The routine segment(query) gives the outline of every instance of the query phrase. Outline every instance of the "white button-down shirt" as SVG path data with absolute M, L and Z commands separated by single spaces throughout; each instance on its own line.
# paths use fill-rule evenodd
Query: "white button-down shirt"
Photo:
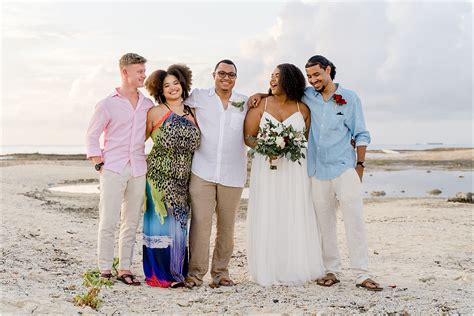
M 192 164 L 192 173 L 207 181 L 233 187 L 244 187 L 246 180 L 247 170 L 246 166 L 247 162 L 247 150 L 244 141 L 243 125 L 247 109 L 247 97 L 236 92 L 232 93 L 227 109 L 225 110 L 219 97 L 215 92 L 214 87 L 209 89 L 194 89 L 189 97 L 185 102 L 191 107 L 196 109 L 196 119 L 201 131 L 201 143 L 199 148 L 195 151 Z M 242 110 L 232 105 L 232 101 L 243 101 L 244 103 Z

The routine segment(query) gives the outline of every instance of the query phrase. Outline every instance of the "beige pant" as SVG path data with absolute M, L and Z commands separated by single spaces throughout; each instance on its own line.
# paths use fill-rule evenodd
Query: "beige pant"
M 337 274 L 341 272 L 341 263 L 337 240 L 337 221 L 336 212 L 338 208 L 342 215 L 345 229 L 351 268 L 356 275 L 356 282 L 360 283 L 371 276 L 368 270 L 368 250 L 366 233 L 363 212 L 362 185 L 355 169 L 351 168 L 335 179 L 329 180 L 318 180 L 312 176 L 312 195 L 321 236 L 323 260 L 325 267 L 326 273 L 332 273 Z
M 100 176 L 100 192 L 99 215 L 98 244 L 98 265 L 100 270 L 111 270 L 114 254 L 115 232 L 118 221 L 120 220 L 120 230 L 118 248 L 119 265 L 118 269 L 123 270 L 129 270 L 132 263 L 132 257 L 136 234 L 140 216 L 143 207 L 146 176 L 132 177 L 131 165 L 128 163 L 121 174 L 116 173 L 109 170 L 103 169 Z
M 207 273 L 209 266 L 210 239 L 212 224 L 212 217 L 215 209 L 217 216 L 217 228 L 216 237 L 211 269 L 211 276 L 214 283 L 219 283 L 220 279 L 229 277 L 228 265 L 233 251 L 234 243 L 234 228 L 236 212 L 239 206 L 243 188 L 237 187 L 231 187 L 206 181 L 192 173 L 190 183 L 191 209 L 192 214 L 189 239 L 190 256 L 188 276 L 192 278 L 197 285 L 201 285 L 203 277 Z

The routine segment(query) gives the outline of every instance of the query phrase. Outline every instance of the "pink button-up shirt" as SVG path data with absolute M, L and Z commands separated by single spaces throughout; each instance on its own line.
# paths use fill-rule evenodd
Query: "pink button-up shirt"
M 147 111 L 155 105 L 139 91 L 139 99 L 135 110 L 127 98 L 119 94 L 117 88 L 113 93 L 98 103 L 88 128 L 86 139 L 87 157 L 101 156 L 105 164 L 103 168 L 120 174 L 130 161 L 133 177 L 141 176 L 146 174 L 147 168 L 145 153 L 145 140 Z M 101 151 L 99 139 L 104 131 L 104 147 Z

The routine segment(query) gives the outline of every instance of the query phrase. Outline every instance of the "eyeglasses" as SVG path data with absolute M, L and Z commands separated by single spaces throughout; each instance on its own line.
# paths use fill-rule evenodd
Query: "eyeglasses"
M 219 78 L 224 79 L 227 75 L 229 78 L 230 79 L 235 79 L 237 75 L 236 73 L 232 72 L 230 72 L 218 71 L 217 74 L 219 77 Z

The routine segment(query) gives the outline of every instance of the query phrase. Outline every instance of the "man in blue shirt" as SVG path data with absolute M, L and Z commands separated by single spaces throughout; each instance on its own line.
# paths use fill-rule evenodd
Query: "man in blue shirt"
M 337 241 L 337 233 L 336 229 L 337 221 L 336 212 L 338 208 L 341 212 L 343 217 L 352 271 L 357 275 L 356 285 L 376 292 L 383 289 L 372 279 L 368 270 L 368 250 L 366 232 L 363 214 L 362 188 L 361 183 L 365 166 L 366 147 L 370 142 L 370 135 L 366 128 L 360 98 L 352 91 L 344 88 L 339 84 L 333 82 L 336 72 L 336 67 L 325 57 L 317 55 L 310 58 L 305 66 L 308 80 L 311 86 L 306 89 L 303 100 L 311 110 L 311 124 L 308 143 L 308 174 L 312 180 L 312 189 L 313 201 L 321 234 L 323 260 L 327 276 L 317 280 L 318 285 L 331 286 L 339 282 L 337 276 L 341 269 L 341 264 Z M 355 142 L 356 151 L 351 144 L 353 138 Z

